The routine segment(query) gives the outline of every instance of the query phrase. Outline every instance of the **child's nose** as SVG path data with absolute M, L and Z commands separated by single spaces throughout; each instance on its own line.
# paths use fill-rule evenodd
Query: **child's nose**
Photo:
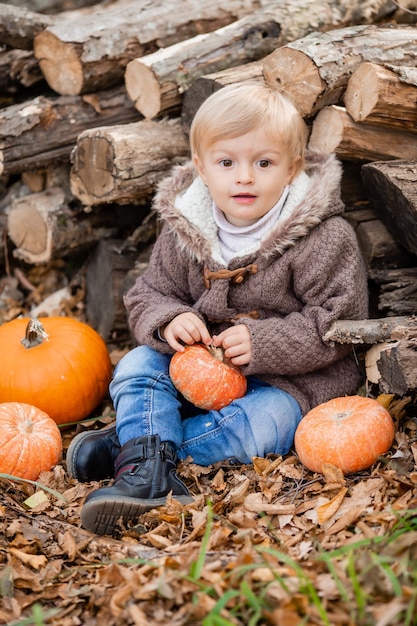
M 252 182 L 253 182 L 253 173 L 252 169 L 249 164 L 240 164 L 236 172 L 236 182 L 240 183 L 241 184 L 248 184 Z

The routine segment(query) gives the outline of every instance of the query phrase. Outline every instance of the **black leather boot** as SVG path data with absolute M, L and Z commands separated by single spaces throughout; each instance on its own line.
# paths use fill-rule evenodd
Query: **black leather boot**
M 167 496 L 171 491 L 174 498 L 184 504 L 194 501 L 186 487 L 175 473 L 177 461 L 175 450 L 169 442 L 161 442 L 159 435 L 151 435 L 130 440 L 122 447 L 115 463 L 115 481 L 113 485 L 93 491 L 87 496 L 81 511 L 81 521 L 84 528 L 99 535 L 112 534 L 117 523 L 120 522 L 125 525 L 128 521 L 137 519 L 141 514 L 155 507 L 162 506 L 166 503 Z
M 69 475 L 81 482 L 95 481 L 114 477 L 114 464 L 116 459 L 120 452 L 121 447 L 117 436 L 115 423 L 113 423 L 100 430 L 91 430 L 80 433 L 73 438 L 67 450 L 66 459 L 67 470 Z

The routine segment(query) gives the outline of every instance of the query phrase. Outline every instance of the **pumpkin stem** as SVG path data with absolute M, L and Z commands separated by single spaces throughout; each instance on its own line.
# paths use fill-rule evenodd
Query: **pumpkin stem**
M 29 322 L 26 328 L 25 337 L 21 341 L 25 348 L 32 348 L 43 343 L 45 341 L 49 341 L 49 336 L 46 332 L 41 322 L 36 318 L 32 318 Z
M 30 419 L 26 419 L 21 425 L 20 429 L 23 434 L 28 434 L 28 435 L 32 433 L 34 429 L 34 424 L 32 420 Z
M 217 347 L 212 344 L 210 344 L 206 346 L 206 347 L 210 354 L 217 360 L 221 362 L 225 361 L 224 360 L 224 351 L 222 347 L 221 346 Z
M 213 345 L 215 344 L 210 344 L 206 346 L 206 347 L 211 355 L 217 360 L 229 366 L 230 367 L 238 370 L 239 368 L 233 364 L 229 358 L 225 356 L 224 351 L 224 349 L 220 346 L 217 347 Z

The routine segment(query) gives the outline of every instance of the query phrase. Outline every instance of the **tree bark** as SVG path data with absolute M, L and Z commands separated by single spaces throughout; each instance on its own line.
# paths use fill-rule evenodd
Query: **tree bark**
M 280 44 L 280 25 L 272 19 L 269 13 L 264 11 L 237 21 L 211 33 L 203 34 L 160 50 L 152 54 L 135 59 L 128 63 L 125 74 L 125 83 L 127 91 L 136 108 L 145 118 L 150 119 L 180 107 L 184 92 L 194 80 L 203 74 L 257 60 L 263 57 Z
M 118 126 L 97 128 L 83 133 L 79 136 L 72 157 L 73 164 L 70 176 L 72 193 L 85 205 L 95 205 L 103 203 L 115 202 L 124 205 L 151 197 L 157 183 L 175 163 L 188 158 L 189 152 L 188 140 L 178 119 L 155 122 L 142 120 L 136 123 Z
M 410 67 L 415 66 L 415 52 L 417 44 L 417 30 L 412 27 L 392 25 L 387 26 L 362 25 L 343 28 L 323 33 L 314 33 L 279 48 L 264 59 L 263 70 L 266 82 L 283 91 L 294 103 L 303 117 L 312 117 L 323 107 L 340 102 L 349 78 L 362 62 L 368 61 L 380 64 L 387 62 Z
M 362 221 L 356 228 L 356 233 L 368 273 L 375 269 L 384 269 L 391 268 L 406 267 L 412 262 L 411 255 L 396 241 L 383 222 L 378 219 Z
M 98 243 L 88 263 L 86 274 L 86 316 L 88 321 L 99 333 L 105 340 L 114 339 L 121 334 L 126 334 L 128 327 L 126 309 L 123 302 L 123 296 L 132 285 L 131 272 L 136 268 L 135 275 L 139 274 L 138 267 L 143 272 L 147 267 L 151 249 L 151 245 L 139 255 L 136 249 L 125 249 L 121 252 L 124 241 L 119 239 L 109 239 Z
M 355 121 L 402 129 L 411 132 L 417 133 L 417 87 L 403 82 L 397 73 L 374 63 L 365 62 L 354 72 L 348 82 L 344 97 L 344 102 L 346 110 Z
M 69 207 L 62 189 L 56 187 L 37 193 L 28 195 L 13 201 L 7 218 L 7 229 L 8 235 L 16 247 L 13 251 L 13 256 L 27 263 L 37 265 L 46 263 L 54 259 L 64 257 L 87 248 L 104 237 L 109 237 L 116 234 L 115 228 L 105 224 L 104 216 L 100 215 L 97 223 L 97 215 L 90 213 L 74 214 Z
M 29 50 L 33 48 L 34 37 L 48 27 L 54 25 L 54 18 L 50 16 L 41 14 L 33 11 L 8 4 L 0 3 L 0 42 L 14 48 Z
M 26 88 L 31 86 L 44 80 L 43 76 L 40 70 L 38 62 L 31 51 L 13 49 L 0 52 L 0 100 L 6 96 L 14 96 L 22 90 L 22 87 Z
M 417 86 L 417 67 L 404 67 L 390 64 L 386 63 L 385 65 L 387 69 L 389 69 L 397 74 L 401 81 L 405 83 L 410 85 Z
M 394 237 L 399 242 L 412 254 L 417 255 L 417 160 L 411 161 L 398 160 L 390 162 L 370 163 L 362 167 L 362 177 L 367 189 L 368 197 Z
M 370 272 L 370 277 L 379 286 L 378 303 L 378 309 L 388 315 L 412 315 L 417 309 L 417 267 L 408 267 L 410 268 L 392 269 L 376 269 Z
M 32 11 L 50 15 L 61 14 L 63 10 L 68 11 L 77 10 L 97 4 L 101 0 L 7 0 L 8 4 L 19 7 L 30 7 Z
M 259 60 L 222 70 L 218 72 L 209 73 L 194 80 L 185 92 L 182 105 L 181 114 L 182 121 L 185 128 L 189 128 L 193 118 L 197 110 L 200 106 L 211 94 L 227 85 L 246 81 L 257 80 L 264 83 L 262 71 L 262 60 Z
M 7 247 L 7 234 L 6 225 L 7 219 L 6 214 L 0 211 L 0 266 L 4 265 L 5 257 L 5 251 Z
M 399 317 L 358 320 L 341 320 L 335 321 L 327 332 L 323 337 L 323 341 L 344 344 L 373 344 L 386 341 L 396 341 L 409 336 L 410 331 L 417 333 L 417 318 L 413 316 L 397 316 Z
M 392 346 L 386 347 L 381 353 L 378 362 L 378 368 L 381 376 L 379 382 L 379 387 L 383 393 L 392 393 L 399 396 L 403 396 L 417 390 L 417 338 L 400 341 Z
M 46 79 L 51 88 L 62 95 L 74 95 L 103 89 L 122 81 L 126 65 L 131 60 L 192 37 L 200 33 L 215 30 L 251 13 L 260 3 L 253 0 L 229 0 L 227 4 L 218 0 L 203 4 L 195 0 L 184 0 L 180 3 L 164 0 L 129 0 L 120 0 L 108 6 L 98 8 L 76 21 L 72 15 L 66 19 L 64 15 L 53 25 L 37 35 L 34 41 L 34 51 Z
M 417 138 L 415 134 L 390 128 L 355 122 L 346 111 L 344 107 L 336 105 L 331 105 L 324 108 L 318 113 L 313 122 L 309 143 L 311 149 L 329 153 L 335 153 L 341 160 L 358 161 L 379 161 L 395 159 L 417 159 Z
M 382 0 L 375 2 L 369 0 L 361 1 L 341 0 L 335 3 L 318 0 L 286 0 L 267 4 L 266 8 L 280 26 L 281 32 L 281 45 L 301 38 L 316 30 L 322 29 L 327 31 L 331 29 L 354 24 L 367 24 L 391 14 L 395 8 L 391 2 Z M 196 79 L 185 93 L 182 116 L 185 126 L 189 125 L 196 111 L 203 101 L 215 90 L 225 85 L 246 80 L 264 80 L 263 71 L 265 63 L 261 61 L 259 66 L 253 64 L 250 69 L 243 66 L 222 71 L 212 77 L 206 75 Z M 265 61 L 273 57 L 279 50 L 266 57 Z M 290 75 L 288 81 L 294 80 L 294 76 Z
M 133 106 L 123 87 L 119 87 L 83 96 L 63 96 L 52 98 L 41 96 L 25 102 L 0 109 L 0 174 L 13 174 L 25 171 L 47 167 L 59 161 L 69 161 L 70 154 L 80 133 L 85 130 L 106 124 L 128 123 L 140 119 L 140 115 Z

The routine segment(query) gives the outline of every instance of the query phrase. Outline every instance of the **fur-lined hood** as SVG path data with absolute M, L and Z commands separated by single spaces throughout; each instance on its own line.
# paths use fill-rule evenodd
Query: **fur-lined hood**
M 342 171 L 341 165 L 333 155 L 325 155 L 308 151 L 305 170 L 298 175 L 290 185 L 290 191 L 277 224 L 262 242 L 260 256 L 270 261 L 274 258 L 281 255 L 325 219 L 343 212 L 343 204 L 340 198 L 340 182 Z M 197 174 L 191 162 L 184 165 L 175 167 L 171 175 L 160 182 L 154 201 L 154 207 L 162 221 L 170 225 L 177 236 L 180 246 L 199 262 L 203 261 L 210 257 L 224 265 L 217 236 L 217 226 L 214 221 L 212 209 L 212 199 L 204 182 Z M 251 254 L 252 249 L 243 251 Z

